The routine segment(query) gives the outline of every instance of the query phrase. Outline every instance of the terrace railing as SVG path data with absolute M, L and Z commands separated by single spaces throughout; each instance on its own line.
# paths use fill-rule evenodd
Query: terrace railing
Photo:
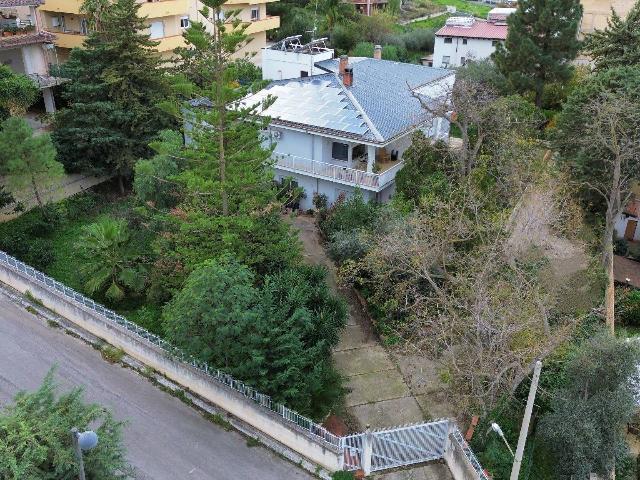
M 371 173 L 366 171 L 318 161 L 303 157 L 291 155 L 279 154 L 275 154 L 276 166 L 290 170 L 318 177 L 330 179 L 372 190 L 379 191 L 394 179 L 396 174 L 402 167 L 404 163 L 400 162 L 382 173 Z

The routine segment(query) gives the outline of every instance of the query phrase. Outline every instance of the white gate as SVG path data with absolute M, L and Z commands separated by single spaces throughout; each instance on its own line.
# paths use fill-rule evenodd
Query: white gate
M 349 470 L 365 469 L 365 462 L 368 462 L 366 450 L 370 448 L 370 471 L 377 471 L 440 459 L 444 457 L 450 421 L 445 420 L 428 423 L 353 435 L 343 438 L 344 444 L 344 456 L 345 468 Z

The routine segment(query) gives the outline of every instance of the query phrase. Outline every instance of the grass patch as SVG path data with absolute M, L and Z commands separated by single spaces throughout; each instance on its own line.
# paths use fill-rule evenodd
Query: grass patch
M 434 4 L 444 6 L 452 6 L 456 7 L 457 11 L 456 13 L 460 13 L 462 12 L 471 14 L 476 17 L 486 19 L 489 12 L 493 7 L 482 3 L 466 1 L 464 0 L 431 0 Z
M 229 431 L 233 430 L 233 426 L 221 415 L 216 413 L 204 412 L 203 417 L 207 420 L 223 428 L 224 430 Z
M 51 320 L 47 320 L 47 325 L 52 328 L 61 328 L 61 326 L 55 321 Z
M 407 29 L 427 29 L 438 30 L 444 26 L 447 18 L 449 18 L 450 14 L 446 14 L 440 16 L 419 21 L 410 23 L 406 25 Z
M 354 480 L 355 476 L 353 472 L 347 471 L 337 471 L 331 476 L 332 480 Z
M 38 313 L 38 311 L 33 307 L 29 305 L 30 306 L 25 307 L 25 310 L 34 315 L 37 315 Z
M 43 302 L 39 299 L 33 296 L 33 294 L 28 290 L 27 290 L 24 295 L 30 302 L 40 306 L 44 307 L 44 306 Z
M 256 447 L 261 445 L 261 442 L 257 439 L 253 437 L 249 437 L 246 441 L 246 446 L 250 448 Z
M 117 348 L 110 345 L 106 345 L 101 348 L 101 354 L 104 359 L 110 363 L 120 363 L 125 354 L 125 353 L 121 348 Z

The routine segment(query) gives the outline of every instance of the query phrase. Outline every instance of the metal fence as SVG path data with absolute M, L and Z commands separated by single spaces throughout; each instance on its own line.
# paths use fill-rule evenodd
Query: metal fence
M 74 302 L 88 308 L 103 317 L 118 324 L 142 339 L 162 349 L 170 356 L 190 365 L 220 383 L 238 392 L 262 406 L 274 412 L 287 421 L 300 427 L 321 440 L 337 447 L 341 447 L 341 438 L 331 433 L 320 425 L 281 404 L 276 402 L 268 395 L 260 393 L 250 386 L 217 369 L 210 367 L 207 363 L 199 361 L 169 343 L 165 340 L 143 328 L 59 282 L 0 250 L 0 262 L 5 264 L 28 276 L 38 283 L 50 289 L 63 295 Z
M 477 458 L 459 430 L 460 429 L 455 428 L 452 432 L 453 439 L 460 447 L 476 472 L 478 480 L 492 480 L 485 472 Z
M 385 430 L 376 431 L 348 436 L 343 438 L 345 468 L 355 470 L 362 468 L 365 460 L 365 442 L 370 442 L 371 454 L 371 471 L 378 471 L 441 459 L 444 455 L 447 443 L 447 437 L 451 421 L 446 420 L 432 422 Z
M 356 470 L 363 467 L 365 437 L 371 441 L 371 470 L 376 471 L 430 461 L 443 458 L 445 451 L 448 433 L 451 433 L 478 475 L 478 480 L 490 480 L 457 427 L 449 428 L 451 421 L 445 420 L 385 430 L 364 433 L 342 437 L 334 435 L 320 425 L 279 403 L 273 401 L 269 395 L 262 394 L 251 387 L 227 374 L 193 358 L 165 340 L 48 276 L 0 250 L 0 262 L 30 277 L 34 282 L 63 295 L 76 304 L 86 307 L 106 319 L 119 325 L 140 338 L 160 348 L 169 356 L 193 367 L 218 382 L 232 389 L 282 417 L 285 421 L 293 423 L 321 441 L 337 447 L 343 451 L 345 469 Z

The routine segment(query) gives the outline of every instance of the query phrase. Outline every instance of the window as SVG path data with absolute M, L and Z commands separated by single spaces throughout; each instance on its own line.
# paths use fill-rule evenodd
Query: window
M 307 77 L 309 76 L 308 71 L 300 71 L 300 77 Z
M 251 12 L 251 21 L 256 21 L 260 19 L 260 12 L 259 7 L 252 7 Z
M 463 39 L 463 45 L 467 45 L 467 39 Z
M 80 33 L 83 35 L 88 35 L 88 22 L 86 18 L 82 18 L 80 22 Z
M 345 161 L 348 160 L 348 148 L 349 150 L 348 144 L 339 143 L 337 142 L 332 142 L 332 158 L 337 160 L 341 160 Z
M 463 67 L 466 63 L 466 59 L 465 57 L 461 57 L 460 62 L 461 60 L 461 64 Z
M 214 12 L 213 14 L 213 18 L 218 21 L 224 21 L 225 19 L 225 14 L 224 10 L 220 10 L 219 14 L 218 14 Z
M 443 66 L 447 66 L 450 62 L 450 56 L 443 56 L 442 59 L 442 64 Z
M 188 16 L 184 16 L 180 18 L 180 27 L 184 29 L 188 28 L 190 25 L 189 18 Z
M 444 39 L 444 43 L 447 44 L 452 44 L 452 37 L 447 37 Z
M 155 21 L 157 22 L 152 22 L 150 25 L 150 38 L 152 39 L 156 39 L 164 37 L 164 23 L 161 21 Z

